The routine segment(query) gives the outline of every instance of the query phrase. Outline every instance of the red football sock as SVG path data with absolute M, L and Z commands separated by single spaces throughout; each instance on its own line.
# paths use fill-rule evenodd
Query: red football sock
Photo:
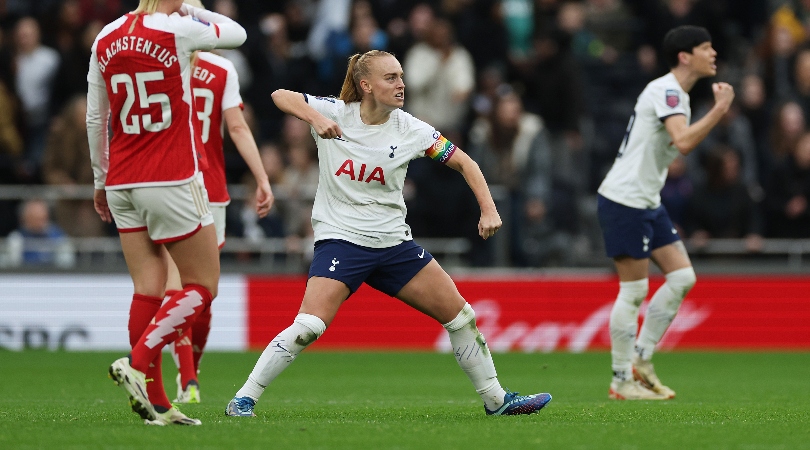
M 172 356 L 181 377 L 181 384 L 184 388 L 190 381 L 196 381 L 196 371 L 193 359 L 192 348 L 191 333 L 193 333 L 193 327 L 186 334 L 169 345 Z M 181 291 L 175 290 L 167 290 L 165 294 L 164 301 L 168 301 L 172 297 Z
M 162 304 L 163 299 L 139 294 L 134 294 L 131 306 L 128 326 L 130 343 L 133 349 L 147 328 Z M 150 366 L 144 371 L 147 383 L 147 392 L 150 402 L 155 406 L 162 407 L 169 409 L 171 405 L 163 387 L 161 368 L 161 359 L 159 353 L 157 359 L 148 365 Z
M 161 306 L 163 299 L 158 297 L 153 297 L 134 293 L 130 309 L 128 326 L 130 345 L 134 348 L 142 335 L 147 328 Z
M 195 371 L 199 371 L 200 360 L 206 345 L 211 326 L 211 309 L 210 306 L 199 315 L 192 326 L 192 338 L 191 338 L 193 353 L 193 360 Z
M 181 384 L 184 389 L 191 380 L 197 382 L 196 371 L 192 349 L 192 339 L 194 326 L 192 326 L 182 337 L 178 339 L 171 345 L 173 354 L 181 377 Z
M 189 330 L 194 321 L 201 311 L 208 307 L 213 298 L 210 292 L 204 286 L 189 284 L 180 292 L 168 300 L 155 314 L 154 322 L 149 325 L 132 350 L 131 367 L 146 372 L 151 361 L 155 359 L 165 345 L 176 340 Z

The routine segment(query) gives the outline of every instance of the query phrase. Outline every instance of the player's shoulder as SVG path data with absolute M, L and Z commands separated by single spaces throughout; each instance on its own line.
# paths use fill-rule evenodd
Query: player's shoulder
M 409 113 L 401 109 L 396 109 L 391 114 L 396 129 L 402 134 L 414 132 L 420 132 L 432 134 L 434 129 L 431 125 L 415 117 Z
M 683 92 L 683 89 L 675 76 L 671 72 L 650 82 L 645 89 L 646 94 L 647 93 L 655 94 L 664 91 L 671 90 L 675 90 L 679 92 Z
M 221 68 L 225 70 L 230 73 L 235 73 L 236 71 L 235 67 L 231 61 L 226 58 L 211 52 L 202 51 L 197 54 L 199 59 L 213 65 Z
M 144 15 L 144 26 L 153 29 L 183 36 L 193 36 L 198 34 L 207 28 L 213 26 L 209 23 L 189 16 L 181 16 L 177 12 L 169 15 L 158 13 Z
M 126 22 L 128 18 L 128 15 L 124 15 L 104 26 L 96 37 L 93 46 L 94 49 L 98 42 L 111 34 L 123 26 Z

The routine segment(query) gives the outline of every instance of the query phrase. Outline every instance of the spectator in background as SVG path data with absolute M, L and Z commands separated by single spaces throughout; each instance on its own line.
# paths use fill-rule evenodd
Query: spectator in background
M 53 265 L 60 268 L 68 268 L 73 266 L 75 262 L 75 256 L 72 245 L 66 238 L 65 234 L 58 226 L 51 222 L 48 205 L 44 200 L 34 199 L 22 203 L 20 210 L 20 227 L 8 235 L 7 252 L 7 259 L 10 266 L 15 267 L 22 265 L 30 266 Z
M 470 53 L 463 47 L 456 43 L 452 24 L 447 19 L 435 18 L 431 24 L 425 40 L 414 45 L 404 59 L 404 72 L 408 78 L 407 89 L 408 102 L 406 110 L 419 119 L 432 124 L 451 140 L 461 142 L 457 138 L 462 131 L 468 108 L 468 101 L 474 87 L 475 79 L 475 70 Z
M 506 211 L 509 236 L 510 262 L 517 266 L 544 265 L 555 258 L 559 260 L 570 238 L 567 234 L 558 230 L 554 221 L 556 214 L 564 215 L 564 211 L 555 211 L 553 207 L 551 149 L 548 132 L 541 117 L 524 111 L 520 98 L 513 91 L 501 95 L 496 102 L 490 118 L 479 118 L 472 127 L 468 146 L 470 156 L 479 164 L 486 179 L 491 183 L 507 187 L 511 209 Z
M 379 27 L 372 14 L 370 3 L 366 0 L 357 0 L 352 4 L 349 28 L 345 30 L 332 30 L 327 40 L 327 51 L 328 55 L 321 60 L 318 65 L 319 78 L 324 91 L 330 93 L 335 93 L 340 90 L 343 80 L 343 69 L 349 56 L 356 53 L 362 53 L 374 49 L 387 50 L 387 36 Z
M 269 181 L 274 190 L 283 193 L 282 198 L 274 202 L 267 216 L 259 217 L 254 207 L 256 186 L 254 177 L 246 175 L 242 183 L 248 197 L 241 202 L 232 203 L 226 216 L 229 220 L 226 229 L 230 235 L 243 237 L 252 243 L 259 244 L 264 238 L 280 238 L 286 235 L 284 220 L 288 215 L 286 211 L 286 193 L 283 189 L 285 172 L 285 165 L 281 149 L 277 144 L 268 142 L 261 145 L 259 151 L 263 166 Z M 232 215 L 231 209 L 235 210 Z
M 736 150 L 739 161 L 739 176 L 744 185 L 750 188 L 752 193 L 761 201 L 762 195 L 759 180 L 759 164 L 756 144 L 751 125 L 746 116 L 742 114 L 738 104 L 734 102 L 729 110 L 692 153 L 687 156 L 690 177 L 696 185 L 706 184 L 707 170 L 710 166 L 707 162 L 708 155 L 716 148 L 720 146 L 727 146 Z M 704 106 L 696 116 L 695 121 L 700 118 L 710 109 Z
M 106 24 L 111 22 L 119 17 L 125 8 L 122 0 L 79 0 L 82 20 L 86 23 L 96 21 Z M 126 3 L 132 3 L 131 0 Z
M 50 112 L 51 87 L 60 62 L 59 54 L 53 49 L 40 44 L 40 30 L 38 22 L 33 17 L 25 17 L 16 24 L 15 33 L 16 91 L 21 101 L 25 120 L 25 158 L 27 165 L 27 176 L 34 178 L 39 166 L 46 139 Z
M 78 21 L 77 4 L 76 0 L 70 0 L 63 5 L 60 23 L 65 23 L 60 34 L 58 49 L 60 53 L 60 64 L 53 83 L 52 106 L 53 111 L 61 111 L 76 94 L 87 94 L 87 63 L 90 57 L 92 44 L 103 27 L 103 23 L 97 21 L 91 22 L 82 28 Z
M 795 102 L 789 101 L 784 103 L 774 111 L 773 118 L 771 122 L 769 146 L 766 152 L 760 157 L 761 165 L 761 170 L 766 171 L 763 173 L 770 173 L 778 166 L 782 164 L 793 150 L 806 129 L 806 118 L 800 106 Z
M 248 60 L 241 49 L 217 49 L 214 53 L 224 57 L 230 61 L 235 67 L 239 80 L 240 92 L 247 92 L 253 82 L 253 74 Z M 215 0 L 212 10 L 217 13 L 223 15 L 235 21 L 239 21 L 239 14 L 238 5 L 232 0 Z
M 76 96 L 67 105 L 59 116 L 54 120 L 49 133 L 42 164 L 42 177 L 46 184 L 63 186 L 69 190 L 63 194 L 71 194 L 70 187 L 93 184 L 93 174 L 90 158 L 90 151 L 85 126 L 85 118 L 87 109 L 86 96 Z M 104 236 L 104 225 L 95 211 L 93 200 L 82 200 L 62 199 L 55 205 L 55 221 L 68 235 L 76 237 Z
M 408 12 L 401 17 L 396 17 L 391 19 L 386 26 L 386 30 L 389 40 L 389 48 L 392 53 L 396 55 L 405 55 L 410 48 L 417 42 L 423 41 L 435 16 L 433 8 L 426 3 L 418 3 L 410 8 Z M 387 0 L 378 0 L 378 2 L 383 2 Z M 399 4 L 403 2 L 396 2 Z
M 789 8 L 783 7 L 776 11 L 771 17 L 764 39 L 760 43 L 759 56 L 765 69 L 764 77 L 769 94 L 779 101 L 783 101 L 791 97 L 793 92 L 792 79 L 792 73 L 793 59 L 797 50 L 797 45 L 806 39 L 805 31 Z
M 771 172 L 770 181 L 768 185 L 766 200 L 766 209 L 768 221 L 768 236 L 778 238 L 810 238 L 810 209 L 808 209 L 808 199 L 810 199 L 810 133 L 803 133 L 791 154 Z
M 295 144 L 287 147 L 287 154 L 289 163 L 284 172 L 282 186 L 288 195 L 286 207 L 286 224 L 285 228 L 287 236 L 291 239 L 290 248 L 300 248 L 300 239 L 312 238 L 313 234 L 311 223 L 312 206 L 318 184 L 319 172 L 316 150 L 310 145 Z
M 738 151 L 731 147 L 721 144 L 709 151 L 705 158 L 706 180 L 697 187 L 688 204 L 685 227 L 693 245 L 699 248 L 705 247 L 712 238 L 728 238 L 745 239 L 747 251 L 759 251 L 762 247 L 762 218 L 757 204 L 751 194 L 742 176 L 740 157 Z
M 758 169 L 758 182 L 763 187 L 766 181 L 768 167 L 765 158 L 769 145 L 769 130 L 771 121 L 770 116 L 770 105 L 766 95 L 764 82 L 758 74 L 746 74 L 741 81 L 741 91 L 738 105 L 741 113 L 748 119 L 753 136 L 756 153 L 756 161 Z
M 310 87 L 315 71 L 313 64 L 306 54 L 298 54 L 294 52 L 288 37 L 286 23 L 284 16 L 280 14 L 270 14 L 263 18 L 260 23 L 263 39 L 257 49 L 253 49 L 253 53 L 248 56 L 254 76 L 254 83 L 246 96 L 253 105 L 259 126 L 260 139 L 265 140 L 277 138 L 280 132 L 284 115 L 275 106 L 267 93 L 282 87 L 294 89 L 303 92 L 311 91 Z

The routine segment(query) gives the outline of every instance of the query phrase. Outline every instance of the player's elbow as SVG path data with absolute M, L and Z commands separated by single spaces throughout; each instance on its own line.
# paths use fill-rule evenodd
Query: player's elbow
M 248 125 L 244 122 L 240 122 L 232 124 L 228 124 L 228 131 L 230 135 L 233 140 L 237 140 L 239 137 L 244 136 L 251 135 L 252 133 Z
M 685 156 L 687 155 L 697 146 L 697 142 L 692 142 L 686 139 L 673 139 L 672 144 L 679 152 L 679 153 Z

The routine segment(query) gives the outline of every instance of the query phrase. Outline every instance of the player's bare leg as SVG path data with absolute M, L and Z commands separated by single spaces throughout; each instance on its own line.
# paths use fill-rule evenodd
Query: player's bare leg
M 474 310 L 459 293 L 454 282 L 434 258 L 400 290 L 396 297 L 408 305 L 433 318 L 443 325 L 448 332 L 457 362 L 468 377 L 485 404 L 485 411 L 490 415 L 530 414 L 539 411 L 551 400 L 551 396 L 545 393 L 525 396 L 506 391 L 499 383 L 493 360 L 485 339 L 476 326 Z

